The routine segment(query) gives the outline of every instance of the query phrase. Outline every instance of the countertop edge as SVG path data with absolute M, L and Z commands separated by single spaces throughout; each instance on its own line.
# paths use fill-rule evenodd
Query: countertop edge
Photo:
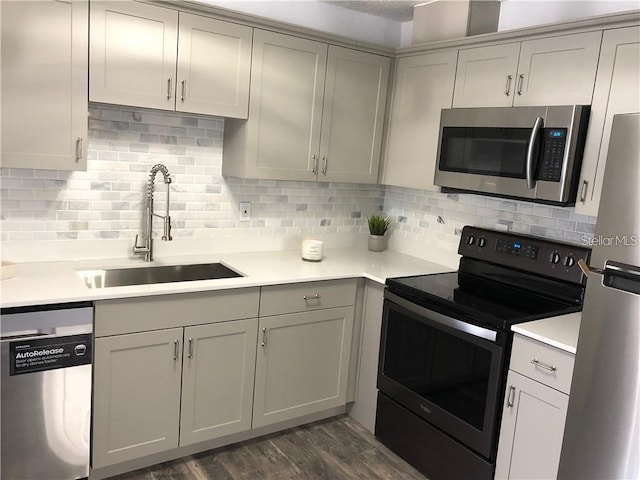
M 540 342 L 571 354 L 575 355 L 577 350 L 577 345 L 581 319 L 581 312 L 576 312 L 570 314 L 547 318 L 542 319 L 515 325 L 510 328 L 513 332 Z
M 246 275 L 238 278 L 181 282 L 93 289 L 88 289 L 75 271 L 81 269 L 131 267 L 127 260 L 117 261 L 104 260 L 57 262 L 40 262 L 29 264 L 19 264 L 16 277 L 0 282 L 0 308 L 7 309 L 19 307 L 68 303 L 80 301 L 93 301 L 162 295 L 214 291 L 351 278 L 363 278 L 383 285 L 390 277 L 451 271 L 450 267 L 393 251 L 375 253 L 349 248 L 327 250 L 322 262 L 302 262 L 298 251 L 252 252 L 241 254 L 173 257 L 154 262 L 157 266 L 173 264 L 221 262 Z

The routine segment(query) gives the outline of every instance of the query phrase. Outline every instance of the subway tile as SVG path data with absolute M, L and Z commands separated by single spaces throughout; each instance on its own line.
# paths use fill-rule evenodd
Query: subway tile
M 510 222 L 514 230 L 573 241 L 584 235 L 592 235 L 595 218 L 576 214 L 573 210 L 468 194 L 429 192 L 413 189 L 372 185 L 227 178 L 221 176 L 223 119 L 168 112 L 155 112 L 127 107 L 90 105 L 88 172 L 35 171 L 28 169 L 2 169 L 2 239 L 9 240 L 132 238 L 139 231 L 144 208 L 144 193 L 150 167 L 156 163 L 166 163 L 173 178 L 171 207 L 175 238 L 241 235 L 267 236 L 277 234 L 367 233 L 366 217 L 382 212 L 395 219 L 393 235 L 455 252 L 460 237 L 455 234 L 466 224 L 483 225 L 493 228 L 497 222 Z M 252 202 L 252 222 L 240 222 L 236 211 L 240 200 Z M 163 208 L 163 191 L 158 180 L 156 208 Z M 438 214 L 446 218 L 446 225 L 435 223 Z M 30 231 L 20 231 L 22 219 L 26 222 Z

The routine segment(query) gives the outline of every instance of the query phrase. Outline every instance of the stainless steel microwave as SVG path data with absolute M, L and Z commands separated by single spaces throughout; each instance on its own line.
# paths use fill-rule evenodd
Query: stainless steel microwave
M 443 109 L 441 115 L 435 184 L 442 187 L 444 191 L 463 191 L 564 206 L 575 205 L 582 157 L 589 115 L 589 106 L 571 105 L 567 106 L 487 108 L 465 108 Z

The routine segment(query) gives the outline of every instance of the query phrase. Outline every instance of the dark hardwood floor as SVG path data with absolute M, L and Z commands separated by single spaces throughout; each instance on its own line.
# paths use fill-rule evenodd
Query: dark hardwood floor
M 376 440 L 372 434 L 349 416 L 343 415 L 266 436 L 128 473 L 112 478 L 119 480 L 200 480 L 307 479 L 311 480 L 322 479 L 406 479 L 425 480 L 425 477 Z

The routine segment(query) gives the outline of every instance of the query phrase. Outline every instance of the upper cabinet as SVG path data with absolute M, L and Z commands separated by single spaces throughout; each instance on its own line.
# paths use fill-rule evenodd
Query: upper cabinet
M 247 116 L 251 50 L 252 28 L 137 2 L 91 2 L 90 87 L 89 97 L 91 101 L 204 114 L 243 118 Z
M 87 96 L 88 2 L 65 1 L 11 2 L 2 1 L 0 5 L 1 13 L 1 67 L 2 167 L 66 170 L 86 170 L 87 132 Z
M 460 50 L 454 92 L 453 106 L 457 107 L 557 105 L 591 104 L 595 78 L 598 62 L 602 32 L 593 32 L 537 39 L 514 43 Z
M 177 74 L 176 111 L 205 114 L 212 114 L 225 117 L 240 118 L 247 118 L 248 108 L 252 40 L 253 28 L 196 15 L 180 12 Z
M 390 64 L 390 58 L 329 45 L 319 152 L 318 180 L 334 182 L 376 183 L 378 178 L 384 118 L 387 95 Z
M 377 179 L 390 62 L 389 58 L 272 32 L 256 30 L 254 36 L 249 117 L 247 122 L 225 122 L 223 175 L 271 179 L 376 183 Z
M 603 36 L 601 56 L 597 74 L 588 132 L 586 142 L 580 181 L 579 197 L 575 208 L 577 213 L 597 216 L 609 143 L 612 122 L 614 114 L 640 112 L 640 27 L 629 27 L 605 31 Z
M 440 112 L 442 108 L 451 108 L 456 67 L 457 51 L 402 57 L 397 62 L 389 125 L 387 135 L 383 181 L 384 184 L 436 191 L 440 188 L 433 185 L 439 132 Z
M 291 180 L 315 180 L 316 174 L 313 170 L 317 159 L 326 68 L 327 44 L 260 30 L 255 30 L 254 39 L 250 96 L 249 122 L 226 122 L 224 131 L 223 174 L 234 176 Z

